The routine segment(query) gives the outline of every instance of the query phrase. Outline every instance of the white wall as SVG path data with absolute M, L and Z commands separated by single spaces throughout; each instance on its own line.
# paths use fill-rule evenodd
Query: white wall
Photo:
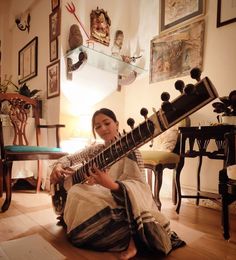
M 229 92 L 236 88 L 235 78 L 236 58 L 236 22 L 216 29 L 217 1 L 207 1 L 205 20 L 206 24 L 205 33 L 203 64 L 203 70 L 202 77 L 208 76 L 212 81 L 221 97 L 229 94 Z M 160 108 L 161 104 L 160 96 L 163 91 L 166 91 L 170 93 L 172 99 L 178 96 L 178 92 L 174 89 L 174 84 L 177 79 L 172 79 L 160 82 L 149 84 L 149 78 L 147 74 L 144 78 L 138 79 L 131 85 L 125 88 L 125 118 L 132 116 L 135 118 L 137 123 L 141 120 L 139 113 L 140 108 L 144 107 L 148 108 L 150 116 L 152 107 Z M 202 168 L 202 188 L 206 190 L 217 191 L 218 187 L 218 172 L 222 165 L 222 161 L 210 160 L 205 157 Z M 187 159 L 181 175 L 181 181 L 183 185 L 192 188 L 196 185 L 197 159 Z M 211 104 L 209 104 L 195 113 L 191 117 L 192 125 L 215 123 L 217 122 L 216 115 L 213 111 Z M 186 84 L 195 82 L 188 76 L 181 78 Z M 213 149 L 215 146 L 211 143 L 208 148 Z
M 117 92 L 117 74 L 112 75 L 104 70 L 96 72 L 92 66 L 87 72 L 88 66 L 73 72 L 73 81 L 67 80 L 66 73 L 66 54 L 69 49 L 68 38 L 69 40 L 69 29 L 72 24 L 79 24 L 73 15 L 67 11 L 65 7 L 69 1 L 61 1 L 62 17 L 61 38 L 61 69 L 62 73 L 61 80 L 61 121 L 65 122 L 69 128 L 67 133 L 71 134 L 75 132 L 76 123 L 76 119 L 75 115 L 92 115 L 93 111 L 101 107 L 109 107 L 115 111 L 120 119 L 120 124 L 123 129 L 125 122 L 124 118 L 125 108 L 124 90 Z M 90 35 L 90 13 L 98 7 L 105 10 L 111 19 L 110 36 L 110 46 L 105 46 L 95 42 L 94 49 L 111 56 L 111 49 L 113 45 L 115 33 L 117 29 L 124 31 L 124 41 L 121 53 L 127 55 L 134 56 L 143 55 L 136 65 L 149 69 L 149 43 L 152 36 L 156 33 L 157 29 L 156 16 L 157 18 L 157 1 L 149 0 L 148 3 L 144 0 L 132 0 L 128 1 L 124 0 L 95 0 L 93 1 L 79 0 L 74 2 L 76 15 L 81 20 L 86 31 Z M 99 63 L 103 63 L 106 57 L 102 54 L 96 56 L 89 52 L 88 55 L 88 60 L 94 59 Z M 81 33 L 83 34 L 84 45 L 86 45 L 86 35 L 80 26 Z M 77 61 L 78 53 L 73 58 L 75 63 Z
M 2 74 L 13 74 L 13 81 L 17 83 L 18 67 L 18 51 L 37 35 L 39 39 L 39 49 L 38 76 L 28 81 L 29 88 L 42 89 L 42 95 L 45 99 L 46 91 L 46 66 L 50 64 L 49 55 L 49 15 L 51 11 L 51 1 L 43 0 L 34 1 L 30 0 L 19 1 L 15 0 L 0 1 L 0 35 L 2 42 Z M 107 11 L 111 19 L 111 45 L 114 38 L 114 34 L 117 29 L 123 30 L 125 34 L 124 46 L 122 50 L 124 54 L 131 55 L 143 54 L 143 58 L 136 64 L 149 69 L 150 40 L 158 34 L 158 0 L 95 0 L 91 1 L 85 0 L 74 1 L 76 8 L 76 13 L 89 31 L 89 16 L 92 9 L 101 8 Z M 203 64 L 203 76 L 208 76 L 213 82 L 221 96 L 227 95 L 235 86 L 236 51 L 235 47 L 236 37 L 236 22 L 216 29 L 217 1 L 207 1 L 205 20 L 206 21 Z M 171 100 L 179 94 L 174 88 L 175 79 L 149 84 L 149 75 L 146 73 L 138 77 L 133 84 L 123 87 L 120 93 L 115 91 L 89 109 L 88 114 L 92 113 L 95 109 L 106 106 L 112 108 L 117 114 L 122 128 L 129 129 L 126 125 L 126 119 L 133 116 L 137 123 L 143 120 L 138 111 L 143 107 L 148 108 L 150 116 L 153 107 L 157 109 L 161 106 L 160 96 L 163 91 L 168 91 L 171 95 Z M 74 127 L 78 118 L 74 116 L 68 117 L 68 108 L 71 103 L 62 92 L 61 96 L 44 101 L 44 116 L 49 123 L 68 122 L 68 126 L 63 134 L 66 139 L 73 134 Z M 65 55 L 68 48 L 68 36 L 70 24 L 77 23 L 73 16 L 67 12 L 65 6 L 68 1 L 61 0 L 62 16 L 62 32 L 59 38 L 61 65 L 61 71 L 62 89 L 67 86 L 65 62 Z M 222 163 L 205 160 L 202 170 L 208 173 L 203 177 L 203 187 L 212 190 L 216 190 L 218 180 L 215 175 Z M 32 3 L 31 18 L 31 28 L 30 33 L 22 32 L 17 29 L 14 21 L 16 15 L 26 10 Z M 216 122 L 216 117 L 210 104 L 209 104 L 191 116 L 192 123 L 196 125 L 208 122 Z M 192 187 L 196 184 L 192 182 L 194 175 L 193 166 L 197 161 L 188 159 L 182 174 L 182 184 Z M 110 51 L 110 47 L 105 47 L 97 43 L 96 46 L 103 51 Z M 195 82 L 187 76 L 182 78 L 186 83 Z M 73 94 L 81 95 L 80 91 Z M 79 77 L 79 72 L 74 75 Z M 77 88 L 75 83 L 73 89 Z

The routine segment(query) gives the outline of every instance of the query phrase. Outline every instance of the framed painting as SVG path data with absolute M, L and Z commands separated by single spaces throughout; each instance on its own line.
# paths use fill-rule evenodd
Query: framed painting
M 51 0 L 51 10 L 53 11 L 60 6 L 60 0 Z
M 56 38 L 50 42 L 50 62 L 51 62 L 57 59 L 58 57 L 58 39 Z
M 236 1 L 222 0 L 218 0 L 217 7 L 217 27 L 219 27 L 230 24 L 231 23 L 236 22 Z
M 204 20 L 203 20 L 190 24 L 189 24 L 168 33 L 162 34 L 155 38 L 151 42 L 150 69 L 150 83 L 152 83 L 186 75 L 188 75 L 190 71 L 193 67 L 197 67 L 202 69 L 203 57 L 204 32 L 205 28 L 205 24 Z
M 59 60 L 47 66 L 47 99 L 61 95 L 60 94 L 60 62 Z
M 195 18 L 204 14 L 204 6 L 205 0 L 184 0 L 174 1 L 174 5 L 172 0 L 160 0 L 160 32 L 171 28 L 183 22 L 187 22 L 190 19 Z
M 38 37 L 35 37 L 26 45 L 19 51 L 18 56 L 18 81 L 20 84 L 36 76 L 37 76 L 37 72 L 38 66 L 37 61 L 38 63 Z
M 61 17 L 60 10 L 59 8 L 57 9 L 49 15 L 49 33 L 50 35 L 49 34 L 50 41 L 52 41 L 60 35 L 60 31 Z

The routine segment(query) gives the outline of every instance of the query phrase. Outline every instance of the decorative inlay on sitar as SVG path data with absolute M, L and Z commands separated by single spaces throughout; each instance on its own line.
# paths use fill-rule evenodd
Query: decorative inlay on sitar
M 205 77 L 204 79 L 198 81 L 196 85 L 190 84 L 186 85 L 184 88 L 180 89 L 181 95 L 169 103 L 169 95 L 167 92 L 163 93 L 161 97 L 163 101 L 161 108 L 153 113 L 150 117 L 147 117 L 147 110 L 142 108 L 141 113 L 144 116 L 145 120 L 134 128 L 130 118 L 129 123 L 133 128 L 130 132 L 126 133 L 107 147 L 78 169 L 72 176 L 73 184 L 85 182 L 84 181 L 88 173 L 88 169 L 95 163 L 101 170 L 109 167 L 132 151 L 138 148 L 154 138 L 188 116 L 201 108 L 216 98 L 218 95 L 216 90 L 209 78 Z M 62 214 L 67 195 L 67 193 L 62 182 L 54 186 L 54 193 L 52 196 L 52 200 L 55 212 L 58 214 Z

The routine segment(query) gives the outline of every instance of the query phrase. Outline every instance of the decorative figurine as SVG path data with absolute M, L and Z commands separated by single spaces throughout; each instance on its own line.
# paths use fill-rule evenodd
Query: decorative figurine
M 107 46 L 109 46 L 110 40 L 110 31 L 111 21 L 109 17 L 106 12 L 102 9 L 99 9 L 97 6 L 97 9 L 92 11 L 90 15 L 90 32 L 91 36 L 90 38 L 94 39 L 94 40 Z
M 83 43 L 83 38 L 80 30 L 78 25 L 77 24 L 73 24 L 70 28 L 69 39 L 69 46 L 71 50 L 72 50 L 82 45 Z

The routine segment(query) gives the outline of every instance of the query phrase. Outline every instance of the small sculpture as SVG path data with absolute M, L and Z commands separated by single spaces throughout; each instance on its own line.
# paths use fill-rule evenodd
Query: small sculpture
M 69 45 L 71 50 L 72 50 L 82 45 L 83 43 L 83 38 L 80 30 L 78 25 L 77 24 L 73 24 L 70 28 L 69 39 Z
M 120 56 L 120 52 L 122 47 L 124 38 L 124 34 L 123 31 L 119 30 L 117 30 L 115 34 L 114 42 L 113 46 L 111 50 L 113 56 Z
M 90 15 L 90 28 L 91 38 L 98 42 L 107 46 L 109 46 L 110 40 L 110 31 L 111 21 L 107 13 L 103 9 L 99 9 L 97 6 L 97 9 L 92 11 Z

